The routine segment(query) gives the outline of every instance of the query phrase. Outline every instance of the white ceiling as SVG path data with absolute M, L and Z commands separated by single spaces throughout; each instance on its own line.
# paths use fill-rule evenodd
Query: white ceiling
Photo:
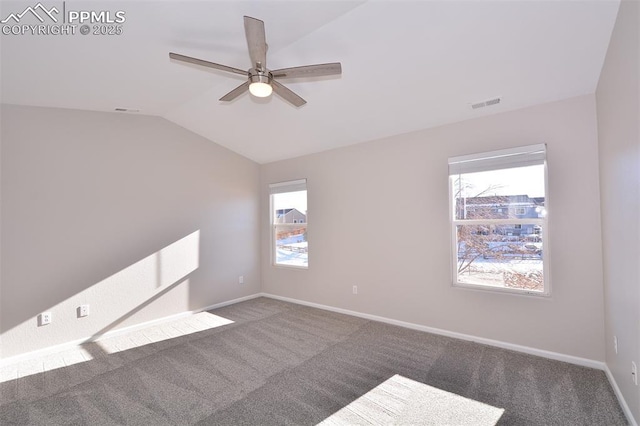
M 123 10 L 127 13 L 122 36 L 27 36 L 1 35 L 1 99 L 2 103 L 107 111 L 120 107 L 139 109 L 141 114 L 159 115 L 259 163 L 264 163 L 518 108 L 595 92 L 619 4 L 618 0 L 464 1 L 310 1 L 274 1 L 120 2 L 113 1 L 69 2 L 64 6 L 78 10 Z M 217 99 L 241 83 L 244 77 L 168 60 L 170 51 L 244 69 L 250 66 L 244 35 L 243 14 L 265 20 L 269 69 L 337 61 L 342 62 L 343 76 L 281 81 L 309 102 L 298 109 L 278 98 L 256 99 L 246 93 L 231 103 L 220 103 Z M 1 19 L 33 3 L 1 2 Z M 470 103 L 502 96 L 500 105 L 472 111 Z M 47 7 L 63 3 L 41 0 Z

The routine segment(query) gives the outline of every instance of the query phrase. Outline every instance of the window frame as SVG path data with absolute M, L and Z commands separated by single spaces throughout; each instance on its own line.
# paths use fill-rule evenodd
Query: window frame
M 270 246 L 271 266 L 282 268 L 300 270 L 309 270 L 309 243 L 307 235 L 307 262 L 306 266 L 277 263 L 277 249 L 276 245 L 277 241 L 277 227 L 284 227 L 299 228 L 303 226 L 308 236 L 308 209 L 305 215 L 306 217 L 304 222 L 292 223 L 276 223 L 274 204 L 274 196 L 278 194 L 302 191 L 307 191 L 307 201 L 308 197 L 307 179 L 298 179 L 298 180 L 278 182 L 269 184 L 269 201 L 270 241 Z
M 549 262 L 549 198 L 548 170 L 545 144 L 538 144 L 526 146 L 449 158 L 449 172 L 448 176 L 449 196 L 449 209 L 451 248 L 451 270 L 452 286 L 458 288 L 530 296 L 551 297 L 551 282 Z M 458 225 L 515 225 L 524 223 L 542 227 L 541 235 L 543 244 L 542 254 L 543 270 L 543 291 L 537 291 L 464 282 L 458 281 Z M 456 219 L 454 178 L 459 175 L 483 171 L 499 170 L 522 167 L 541 163 L 543 167 L 545 198 L 544 205 L 545 213 L 543 217 L 533 218 L 484 219 Z M 453 174 L 451 170 L 452 163 L 463 162 L 481 162 L 486 159 L 489 165 L 486 169 L 470 167 L 468 171 L 459 170 Z M 522 158 L 529 153 L 536 153 L 532 157 L 537 158 L 533 163 Z M 538 160 L 541 152 L 542 159 Z M 509 161 L 511 156 L 514 161 Z

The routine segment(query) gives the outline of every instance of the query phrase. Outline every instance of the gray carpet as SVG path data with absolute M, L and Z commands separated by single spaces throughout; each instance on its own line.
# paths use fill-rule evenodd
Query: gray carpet
M 1 425 L 251 425 L 376 424 L 491 424 L 506 425 L 627 425 L 625 417 L 603 372 L 560 362 L 264 298 L 260 298 L 211 311 L 235 322 L 228 325 L 108 355 L 94 345 L 87 345 L 95 360 L 7 382 L 1 385 L 0 421 Z

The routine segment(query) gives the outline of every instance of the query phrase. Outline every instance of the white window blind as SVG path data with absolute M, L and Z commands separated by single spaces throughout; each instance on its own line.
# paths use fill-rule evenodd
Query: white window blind
M 298 179 L 300 180 L 289 181 L 269 184 L 269 190 L 270 194 L 274 194 L 290 192 L 303 191 L 307 189 L 306 185 L 307 179 Z
M 522 167 L 536 165 L 544 164 L 546 157 L 546 144 L 532 145 L 476 154 L 455 157 L 449 158 L 449 175 L 454 175 L 495 170 L 506 168 Z

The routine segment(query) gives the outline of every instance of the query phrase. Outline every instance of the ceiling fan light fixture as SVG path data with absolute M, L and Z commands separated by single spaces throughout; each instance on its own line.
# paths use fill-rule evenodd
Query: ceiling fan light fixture
M 264 98 L 270 96 L 273 90 L 271 85 L 269 83 L 259 82 L 254 82 L 249 85 L 249 90 L 252 95 L 260 98 Z
M 271 77 L 270 73 L 259 70 L 251 69 L 249 72 L 249 90 L 252 95 L 260 98 L 264 98 L 269 96 L 272 94 L 273 88 L 271 84 Z

